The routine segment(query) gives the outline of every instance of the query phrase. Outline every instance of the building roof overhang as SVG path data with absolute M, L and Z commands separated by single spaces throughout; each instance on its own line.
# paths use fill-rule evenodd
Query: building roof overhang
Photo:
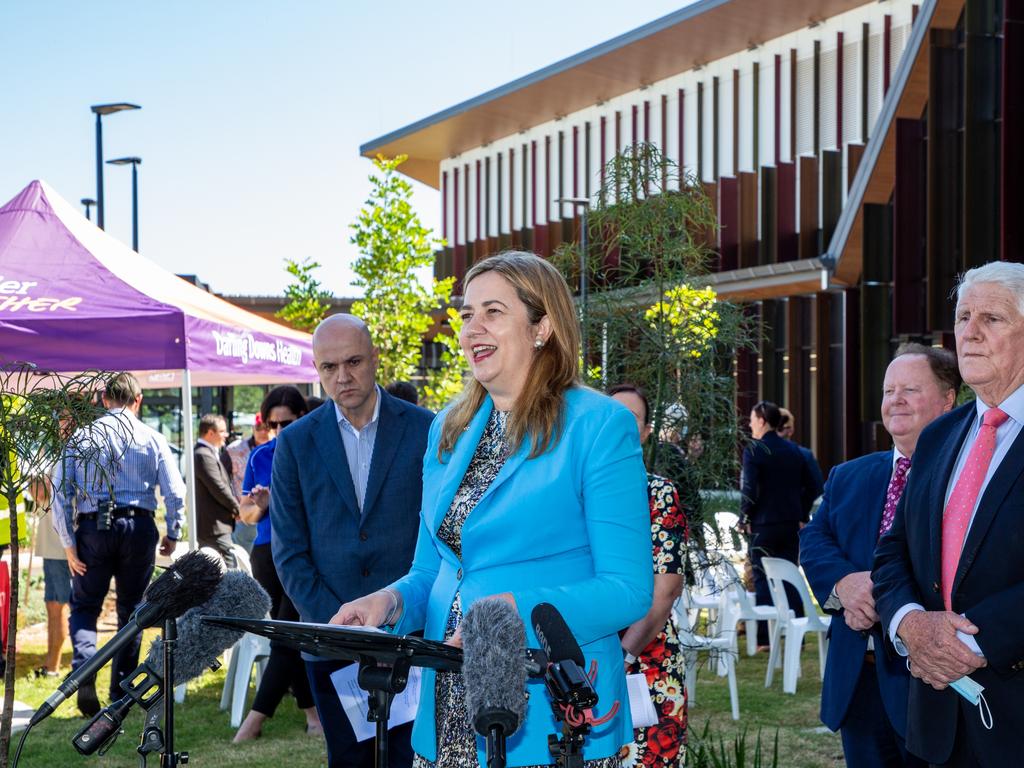
M 439 185 L 439 165 L 443 160 L 646 86 L 865 4 L 865 0 L 772 0 L 772 13 L 764 13 L 764 0 L 699 0 L 682 9 L 542 69 L 361 145 L 360 152 L 365 157 L 408 155 L 401 172 L 436 189 Z

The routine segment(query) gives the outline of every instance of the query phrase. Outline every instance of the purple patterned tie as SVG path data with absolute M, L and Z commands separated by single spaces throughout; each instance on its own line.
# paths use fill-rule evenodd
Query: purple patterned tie
M 895 468 L 887 490 L 886 498 L 879 530 L 879 537 L 888 532 L 892 525 L 896 508 L 899 502 L 905 487 L 908 473 L 912 461 L 904 456 L 897 459 Z

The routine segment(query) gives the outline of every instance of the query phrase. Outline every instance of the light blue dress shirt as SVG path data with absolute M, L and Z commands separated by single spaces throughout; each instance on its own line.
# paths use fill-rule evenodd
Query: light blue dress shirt
M 65 547 L 74 546 L 72 515 L 95 512 L 98 504 L 112 498 L 117 506 L 134 506 L 155 512 L 158 506 L 156 492 L 159 485 L 166 511 L 167 536 L 173 539 L 180 538 L 181 513 L 185 503 L 185 485 L 166 439 L 158 432 L 142 422 L 128 408 L 115 408 L 75 435 L 68 450 L 54 470 L 55 494 L 63 513 L 53 515 L 53 525 Z M 75 444 L 85 445 L 88 452 L 96 451 L 99 465 L 105 468 L 105 473 L 97 470 L 74 458 Z
M 344 415 L 339 405 L 334 402 L 339 428 L 344 447 L 360 510 L 362 512 L 377 433 L 381 400 L 381 391 L 378 385 L 375 392 L 376 402 L 371 420 L 361 429 L 356 429 Z
M 1010 417 L 997 428 L 995 450 L 973 508 L 964 539 L 965 543 L 981 500 L 992 478 L 1024 426 L 1024 385 L 1009 395 L 998 407 Z M 962 445 L 948 483 L 944 498 L 944 510 L 963 470 L 972 447 L 977 437 L 984 415 L 991 407 L 978 398 L 976 402 L 977 417 L 972 424 Z M 903 643 L 898 639 L 896 632 L 903 618 L 913 610 L 924 610 L 923 606 L 917 603 L 909 603 L 898 610 L 894 615 L 889 627 L 890 638 L 900 655 L 907 655 Z M 980 654 L 980 648 L 973 636 L 958 633 L 962 640 L 976 653 Z

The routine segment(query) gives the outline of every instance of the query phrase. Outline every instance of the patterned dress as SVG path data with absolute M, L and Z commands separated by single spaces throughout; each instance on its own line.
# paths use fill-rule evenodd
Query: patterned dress
M 511 452 L 504 440 L 509 413 L 494 409 L 490 416 L 473 457 L 450 507 L 438 528 L 437 537 L 451 548 L 458 558 L 462 559 L 461 536 L 463 525 L 487 489 L 497 476 Z M 435 686 L 435 707 L 437 746 L 437 760 L 433 763 L 417 753 L 414 757 L 413 768 L 478 768 L 476 737 L 468 716 L 465 698 L 465 687 L 460 673 L 437 672 Z M 463 616 L 461 597 L 457 592 L 448 614 L 444 636 L 445 641 L 454 634 Z M 607 758 L 583 762 L 585 768 L 619 768 L 620 763 L 618 755 Z
M 656 725 L 634 730 L 635 741 L 623 762 L 627 767 L 637 765 L 665 768 L 682 766 L 687 724 L 687 699 L 685 687 L 685 663 L 671 613 L 665 627 L 646 647 L 628 672 L 645 674 L 659 719 Z M 653 474 L 648 476 L 654 567 L 655 574 L 684 573 L 685 547 L 688 531 L 685 514 L 680 505 L 677 491 L 670 481 Z

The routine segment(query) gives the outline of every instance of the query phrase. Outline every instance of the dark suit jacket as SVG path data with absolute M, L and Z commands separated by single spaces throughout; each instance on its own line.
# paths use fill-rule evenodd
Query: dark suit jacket
M 223 451 L 219 451 L 201 443 L 196 443 L 194 450 L 194 460 L 196 480 L 196 513 L 197 539 L 209 539 L 231 533 L 234 528 L 234 516 L 238 509 L 238 503 L 233 494 L 231 484 L 231 466 L 230 459 Z
M 836 583 L 849 574 L 871 569 L 892 468 L 893 452 L 889 450 L 870 454 L 836 466 L 832 471 L 825 486 L 822 504 L 810 523 L 800 531 L 800 563 L 819 604 L 824 605 Z M 822 690 L 821 719 L 832 731 L 840 728 L 846 715 L 864 663 L 868 637 L 846 625 L 844 612 L 840 611 L 832 620 L 825 677 Z M 904 661 L 884 654 L 881 633 L 877 624 L 871 632 L 876 650 L 876 669 L 880 692 L 889 720 L 900 735 L 905 734 L 908 678 Z
M 907 748 L 932 763 L 945 763 L 953 747 L 959 708 L 963 713 L 972 748 L 984 765 L 1010 765 L 1024 752 L 1024 433 L 1020 434 L 995 472 L 982 497 L 966 539 L 952 588 L 952 610 L 964 614 L 980 629 L 976 639 L 989 664 L 971 675 L 982 686 L 995 723 L 991 731 L 983 730 L 977 710 L 948 688 L 938 692 L 915 678 L 910 682 L 907 734 Z M 873 574 L 875 601 L 886 634 L 894 614 L 907 603 L 918 602 L 930 611 L 944 611 L 941 589 L 941 524 L 947 486 L 963 442 L 976 415 L 976 404 L 968 403 L 936 420 L 921 433 L 915 453 L 913 467 L 891 531 L 878 543 Z
M 741 519 L 748 521 L 755 526 L 769 524 L 806 522 L 813 498 L 808 498 L 814 483 L 808 466 L 797 445 L 770 431 L 762 439 L 751 442 L 744 450 L 741 496 Z
M 807 465 L 810 478 L 810 483 L 805 489 L 805 495 L 803 502 L 808 509 L 813 508 L 814 502 L 824 493 L 824 480 L 820 466 L 814 454 L 809 448 L 796 444 Z
M 381 402 L 377 432 L 363 508 L 359 508 L 333 404 L 330 400 L 286 429 L 277 438 L 272 471 L 270 511 L 274 560 L 284 588 L 305 622 L 327 622 L 342 604 L 384 587 L 407 573 L 411 563 L 418 530 L 422 485 L 422 467 L 432 412 L 393 397 L 379 388 Z

